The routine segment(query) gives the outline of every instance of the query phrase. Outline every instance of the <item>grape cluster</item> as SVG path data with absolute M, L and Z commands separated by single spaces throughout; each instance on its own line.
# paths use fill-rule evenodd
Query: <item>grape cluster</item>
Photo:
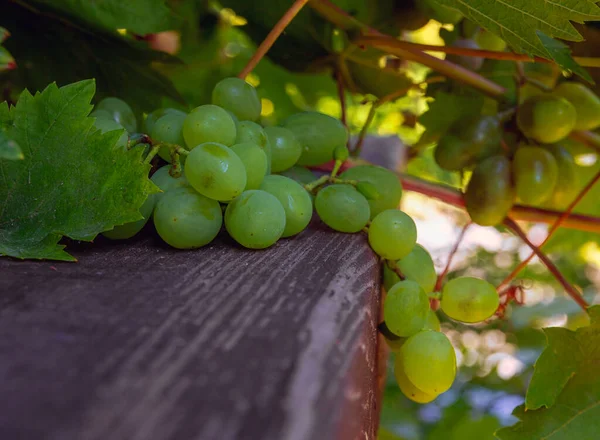
M 102 234 L 110 239 L 127 239 L 139 232 L 151 216 L 160 237 L 170 246 L 180 249 L 192 249 L 208 245 L 224 228 L 238 244 L 251 249 L 262 249 L 274 245 L 279 239 L 296 235 L 307 227 L 315 210 L 322 221 L 336 231 L 348 233 L 366 232 L 370 247 L 385 261 L 384 282 L 388 292 L 384 302 L 383 316 L 390 345 L 397 353 L 395 373 L 401 390 L 410 398 L 418 402 L 430 402 L 450 387 L 456 374 L 456 361 L 453 347 L 445 335 L 440 332 L 440 322 L 430 306 L 430 295 L 441 300 L 441 308 L 451 318 L 465 322 L 477 322 L 487 319 L 497 311 L 499 299 L 494 287 L 479 278 L 460 278 L 448 282 L 440 293 L 434 293 L 437 278 L 431 256 L 417 241 L 417 228 L 412 218 L 398 209 L 403 190 L 395 173 L 381 167 L 365 165 L 352 167 L 338 175 L 338 171 L 348 156 L 346 127 L 336 119 L 316 112 L 303 112 L 290 116 L 278 127 L 262 127 L 257 122 L 261 112 L 261 102 L 254 88 L 241 79 L 227 78 L 215 85 L 211 103 L 197 107 L 189 113 L 173 109 L 159 109 L 147 115 L 144 122 L 149 160 L 153 151 L 168 163 L 156 170 L 150 179 L 162 192 L 150 195 L 139 211 L 144 219 L 115 227 Z M 133 112 L 127 104 L 117 98 L 106 98 L 98 104 L 92 114 L 100 131 L 124 130 L 117 148 L 129 148 L 138 126 Z M 317 177 L 306 166 L 321 165 L 333 159 L 335 164 L 331 174 Z
M 439 141 L 435 151 L 435 159 L 439 166 L 450 171 L 473 170 L 465 191 L 465 203 L 472 220 L 480 225 L 493 226 L 502 222 L 516 201 L 529 205 L 553 208 L 564 208 L 578 193 L 578 174 L 576 162 L 566 146 L 567 138 L 573 130 L 594 130 L 600 126 L 600 98 L 584 85 L 576 82 L 563 82 L 552 90 L 530 89 L 513 113 L 510 109 L 508 114 L 486 115 L 474 119 L 460 120 L 454 123 Z

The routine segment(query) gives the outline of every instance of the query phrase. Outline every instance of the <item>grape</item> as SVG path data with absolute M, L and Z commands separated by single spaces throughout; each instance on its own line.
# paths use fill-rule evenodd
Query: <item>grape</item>
M 471 277 L 460 277 L 447 282 L 442 289 L 442 297 L 440 305 L 445 314 L 451 318 L 458 321 L 470 323 L 475 323 L 483 321 L 492 316 L 496 311 L 499 305 L 499 296 L 494 286 L 482 279 Z
M 267 174 L 271 174 L 272 148 L 264 129 L 256 123 L 249 121 L 240 121 L 235 144 L 242 143 L 254 143 L 264 150 L 267 156 L 268 163 L 267 168 Z
M 496 51 L 505 51 L 507 44 L 504 40 L 493 33 L 482 29 L 475 34 L 475 41 L 481 48 L 485 50 Z
M 389 95 L 399 90 L 408 88 L 414 83 L 407 77 L 405 73 L 381 69 L 379 66 L 375 67 L 359 63 L 348 61 L 347 66 L 352 79 L 357 87 L 359 92 L 366 94 L 367 93 L 371 94 L 379 98 Z
M 441 328 L 441 327 L 439 319 L 436 313 L 431 309 L 430 309 L 426 319 L 425 327 L 423 328 L 440 332 Z
M 432 258 L 428 252 L 421 245 L 416 244 L 410 253 L 395 263 L 407 280 L 411 280 L 417 282 L 426 293 L 432 292 L 435 286 L 437 280 L 437 276 Z M 390 269 L 384 264 L 384 285 L 387 291 L 395 284 L 400 281 L 399 277 Z
M 315 112 L 303 112 L 292 115 L 285 120 L 282 125 L 291 131 L 295 135 L 302 147 L 302 153 L 297 164 L 308 166 L 320 165 L 333 159 L 333 151 L 339 145 L 346 145 L 348 141 L 348 133 L 346 127 L 338 120 L 330 116 Z
M 221 208 L 218 202 L 199 194 L 190 187 L 180 187 L 165 192 L 157 202 L 153 218 L 156 229 L 161 238 L 170 246 L 180 249 L 191 249 L 201 247 L 211 242 L 217 235 L 221 227 L 223 219 Z
M 579 173 L 578 168 L 571 153 L 561 146 L 555 144 L 548 147 L 556 160 L 558 168 L 557 180 L 554 191 L 548 203 L 548 205 L 557 209 L 564 209 L 572 202 L 579 192 Z
M 448 390 L 451 386 L 456 375 L 456 360 L 454 348 L 448 339 L 443 333 L 430 330 L 424 330 L 409 337 L 400 350 L 402 366 L 407 377 L 414 386 L 425 393 L 438 395 Z
M 575 109 L 577 115 L 574 129 L 579 130 L 594 130 L 600 126 L 600 98 L 594 92 L 584 85 L 580 83 L 570 82 L 562 82 L 553 92 L 554 95 L 562 97 L 571 103 Z
M 203 105 L 196 108 L 186 117 L 183 127 L 183 135 L 188 148 L 190 150 L 201 144 L 208 142 L 213 142 L 222 144 L 229 147 L 235 143 L 236 135 L 236 127 L 234 122 L 230 115 L 223 109 L 214 105 Z
M 239 128 L 240 122 L 236 115 L 232 112 L 226 109 L 226 110 L 233 120 L 236 127 L 236 132 L 239 136 Z
M 418 284 L 412 281 L 406 280 L 395 284 L 389 291 L 384 301 L 383 314 L 386 325 L 393 334 L 403 337 L 409 337 L 424 328 L 430 308 L 428 297 Z
M 189 186 L 189 183 L 185 177 L 184 172 L 179 178 L 175 178 L 170 175 L 170 171 L 171 165 L 165 165 L 157 170 L 152 176 L 151 179 L 155 185 L 163 191 L 163 193 L 159 193 L 153 194 L 157 202 L 162 196 L 166 192 L 176 188 Z
M 255 88 L 242 79 L 232 77 L 221 80 L 214 88 L 212 94 L 212 103 L 230 111 L 235 114 L 238 119 L 242 121 L 246 120 L 255 121 L 259 119 L 262 108 L 261 102 Z
M 133 111 L 129 105 L 121 99 L 113 97 L 109 97 L 100 101 L 96 106 L 96 110 L 104 110 L 108 112 L 114 120 L 120 124 L 130 133 L 136 132 L 137 128 L 137 123 L 135 115 Z
M 403 360 L 401 355 L 397 355 L 394 364 L 394 373 L 398 385 L 403 394 L 408 398 L 418 403 L 428 403 L 437 398 L 437 394 L 430 394 L 420 390 L 410 381 L 405 372 Z
M 139 211 L 143 218 L 139 220 L 115 226 L 112 230 L 105 231 L 101 234 L 109 239 L 116 240 L 129 239 L 137 234 L 145 226 L 149 219 L 155 206 L 156 198 L 155 200 L 154 194 L 150 194 L 140 208 Z
M 276 197 L 262 190 L 247 190 L 237 197 L 228 205 L 225 214 L 225 225 L 228 232 L 233 239 L 244 247 L 252 249 L 261 249 L 266 248 L 276 243 L 282 235 L 286 225 L 286 216 L 284 208 Z
M 91 114 L 90 112 L 90 117 L 93 117 L 97 119 L 105 119 L 109 120 L 113 122 L 117 122 L 112 118 L 111 112 L 110 114 L 107 110 L 94 110 Z
M 296 181 L 301 184 L 308 184 L 312 182 L 318 178 L 308 168 L 300 166 L 293 166 L 293 167 L 282 172 L 278 173 L 279 174 L 290 178 Z
M 472 220 L 476 223 L 485 226 L 494 226 L 502 222 L 512 207 L 515 199 L 515 194 L 512 186 L 511 165 L 508 159 L 502 156 L 493 156 L 481 162 L 475 167 L 465 193 L 464 197 L 467 210 Z
M 575 107 L 565 99 L 558 96 L 544 94 L 532 96 L 525 100 L 519 107 L 517 113 L 517 124 L 522 133 L 527 137 L 542 143 L 554 143 L 559 141 L 566 137 L 573 129 L 576 123 L 577 115 Z
M 105 133 L 117 130 L 119 130 L 123 132 L 119 138 L 115 146 L 120 148 L 127 149 L 128 141 L 128 133 L 124 129 L 124 127 L 112 119 L 107 119 L 101 116 L 95 119 L 94 126 L 102 132 L 100 133 Z
M 470 70 L 476 71 L 480 70 L 483 64 L 484 60 L 482 57 L 468 56 L 464 56 L 452 54 L 448 54 L 446 57 L 446 60 L 464 67 Z M 474 40 L 470 39 L 458 39 L 453 42 L 451 46 L 453 47 L 478 50 L 481 49 L 479 45 Z
M 183 125 L 187 116 L 186 114 L 170 113 L 164 115 L 156 121 L 150 134 L 151 138 L 156 142 L 162 142 L 171 144 L 175 144 L 180 146 L 185 147 L 185 142 L 183 136 Z M 171 158 L 170 149 L 167 147 L 161 147 L 159 151 L 159 156 L 168 162 L 171 162 Z M 180 157 L 183 161 L 184 156 Z
M 285 211 L 286 217 L 286 225 L 282 237 L 289 237 L 298 234 L 306 228 L 311 220 L 313 211 L 312 200 L 308 192 L 298 183 L 290 178 L 278 175 L 270 175 L 265 177 L 260 187 L 260 189 L 269 193 L 276 197 L 282 205 Z
M 247 181 L 245 189 L 258 189 L 266 175 L 267 169 L 267 156 L 264 150 L 254 143 L 241 143 L 233 145 L 231 148 L 240 158 L 244 165 L 246 171 Z
M 416 225 L 410 216 L 399 210 L 391 209 L 380 213 L 373 219 L 369 228 L 368 237 L 369 243 L 372 248 L 377 254 L 386 259 L 395 260 L 401 259 L 409 254 L 416 244 L 417 234 Z
M 184 168 L 187 180 L 193 188 L 201 194 L 212 199 L 224 202 L 232 200 L 243 192 L 247 182 L 246 170 L 244 164 L 234 151 L 224 145 L 212 142 L 208 142 L 199 145 L 189 153 Z
M 402 194 L 402 187 L 398 178 L 394 173 L 382 167 L 367 165 L 362 165 L 348 169 L 340 175 L 341 179 L 355 180 L 368 182 L 374 185 L 380 197 L 375 200 L 369 200 L 371 212 L 371 218 L 373 218 L 382 211 L 389 209 L 394 209 L 398 207 Z
M 299 158 L 302 152 L 302 148 L 295 136 L 290 130 L 282 127 L 267 127 L 264 130 L 268 138 L 271 149 L 271 168 L 274 173 L 285 171 L 295 165 Z
M 515 181 L 516 191 L 518 198 L 523 202 L 527 204 L 539 204 L 549 199 L 555 188 L 558 176 L 558 165 L 553 155 L 546 150 L 540 147 L 522 146 L 518 148 L 513 160 L 513 173 Z
M 349 233 L 354 233 L 363 229 L 369 221 L 370 211 L 368 202 L 364 196 L 355 190 L 353 186 L 344 184 L 335 184 L 324 188 L 319 191 L 315 199 L 315 208 L 322 221 L 334 230 Z
M 171 108 L 162 108 L 155 110 L 146 116 L 145 121 L 144 119 L 145 133 L 150 134 L 157 120 L 164 116 L 168 114 L 172 114 L 187 115 L 187 113 L 183 111 L 177 109 Z

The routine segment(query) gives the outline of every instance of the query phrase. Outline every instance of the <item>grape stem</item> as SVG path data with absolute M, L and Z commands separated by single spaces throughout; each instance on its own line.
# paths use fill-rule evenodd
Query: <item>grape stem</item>
M 152 147 L 144 160 L 145 165 L 146 164 L 150 164 L 151 161 L 158 152 L 160 148 L 160 145 L 159 144 L 152 146 Z
M 517 223 L 512 218 L 508 217 L 504 220 L 503 224 L 517 235 L 523 242 L 527 244 L 543 263 L 556 279 L 579 306 L 585 311 L 589 306 L 585 299 L 578 292 L 565 278 L 559 270 L 543 251 L 542 251 L 530 241 L 525 233 Z
M 468 222 L 462 229 L 448 256 L 448 259 L 445 267 L 441 274 L 438 276 L 436 284 L 433 292 L 438 292 L 441 290 L 443 282 L 450 269 L 452 261 L 454 257 L 457 252 L 460 245 L 466 234 L 467 230 L 472 223 Z
M 598 152 L 600 152 L 600 135 L 591 131 L 581 131 L 575 130 L 570 133 L 569 138 L 585 145 L 593 149 Z
M 304 185 L 305 190 L 309 192 L 315 193 L 318 188 L 327 183 L 340 184 L 346 184 L 356 186 L 359 182 L 355 180 L 342 179 L 334 177 L 333 171 L 331 175 L 325 175 L 308 184 Z M 343 163 L 342 161 L 336 161 L 336 166 L 338 162 L 340 163 L 336 170 L 335 166 L 333 167 L 337 175 L 337 170 L 341 167 Z
M 389 269 L 393 271 L 399 278 L 401 280 L 405 280 L 406 278 L 404 274 L 401 271 L 396 262 L 397 261 L 387 259 L 386 258 L 385 263 Z
M 133 148 L 138 145 L 143 144 L 153 145 L 154 142 L 152 140 L 148 135 L 139 133 L 140 134 L 133 134 L 128 140 L 127 149 L 129 150 Z
M 346 101 L 344 85 L 343 80 L 343 75 L 341 71 L 338 66 L 335 71 L 335 76 L 337 88 L 338 96 L 340 104 L 341 110 L 341 115 L 340 120 L 343 125 L 347 127 L 347 120 Z
M 265 55 L 292 20 L 309 0 L 295 0 L 291 6 L 284 14 L 274 26 L 269 33 L 258 47 L 253 55 L 244 68 L 239 74 L 238 78 L 245 79 L 247 75 L 251 72 Z

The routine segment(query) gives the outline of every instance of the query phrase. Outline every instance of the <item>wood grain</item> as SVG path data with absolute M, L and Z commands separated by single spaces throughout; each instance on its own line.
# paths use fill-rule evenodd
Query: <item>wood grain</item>
M 124 243 L 99 241 L 74 249 L 78 264 L 0 260 L 0 439 L 98 440 L 199 439 L 203 440 L 264 439 L 268 440 L 375 439 L 377 424 L 377 321 L 379 310 L 379 267 L 363 236 L 333 233 L 317 222 L 298 237 L 282 241 L 266 251 L 247 251 L 222 236 L 205 249 L 184 252 L 166 248 L 152 235 Z

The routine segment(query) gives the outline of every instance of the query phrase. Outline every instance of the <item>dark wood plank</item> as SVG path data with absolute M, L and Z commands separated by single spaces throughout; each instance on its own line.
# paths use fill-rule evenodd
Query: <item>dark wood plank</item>
M 379 267 L 363 236 L 333 233 L 317 223 L 298 237 L 286 240 L 265 251 L 245 251 L 223 236 L 204 249 L 184 252 L 167 248 L 152 236 L 121 244 L 102 241 L 75 249 L 79 264 L 0 260 L 0 439 L 102 440 L 195 439 L 210 440 L 251 439 L 285 440 L 374 439 L 377 425 L 377 335 L 375 326 L 379 311 Z

